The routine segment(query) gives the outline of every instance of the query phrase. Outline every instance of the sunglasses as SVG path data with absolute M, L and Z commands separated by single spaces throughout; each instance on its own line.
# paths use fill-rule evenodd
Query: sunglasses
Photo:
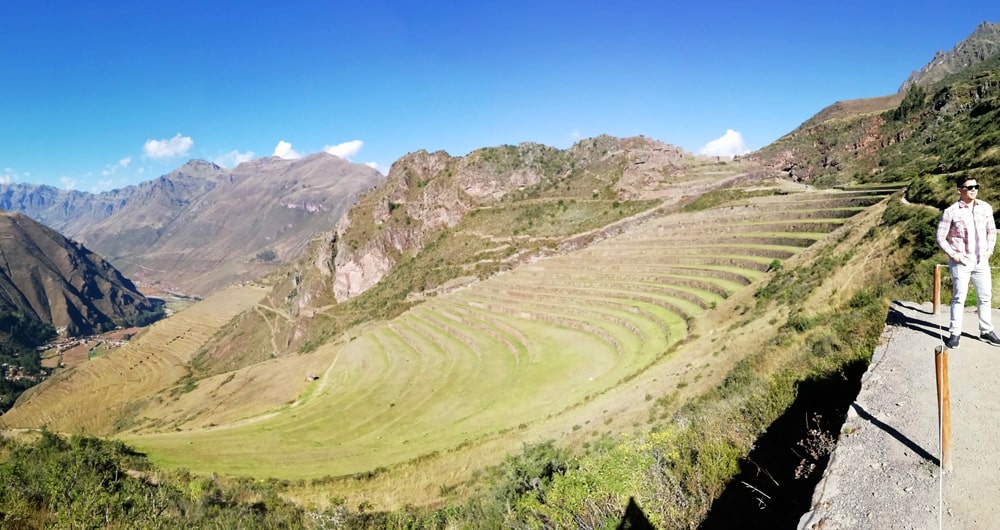
M 962 189 L 964 189 L 970 191 L 978 190 L 980 187 L 978 184 L 976 185 L 971 185 L 962 187 Z

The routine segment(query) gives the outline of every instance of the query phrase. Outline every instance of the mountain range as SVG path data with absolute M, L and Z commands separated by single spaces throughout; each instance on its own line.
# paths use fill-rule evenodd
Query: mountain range
M 138 185 L 95 194 L 20 183 L 0 185 L 0 209 L 23 213 L 96 251 L 137 282 L 151 289 L 204 295 L 233 282 L 256 278 L 276 268 L 280 263 L 297 255 L 313 237 L 332 228 L 360 192 L 371 188 L 384 177 L 375 170 L 322 152 L 293 161 L 274 157 L 254 159 L 229 170 L 201 160 L 192 160 L 175 171 Z

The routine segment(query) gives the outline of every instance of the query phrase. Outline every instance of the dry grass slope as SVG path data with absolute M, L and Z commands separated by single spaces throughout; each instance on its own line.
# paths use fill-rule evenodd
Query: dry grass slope
M 253 287 L 242 287 L 225 290 L 191 307 L 153 325 L 127 345 L 72 369 L 60 372 L 23 395 L 15 407 L 0 419 L 4 428 L 35 428 L 44 426 L 54 431 L 79 432 L 96 435 L 111 434 L 130 411 L 135 411 L 137 403 L 164 398 L 162 394 L 188 373 L 187 364 L 194 352 L 219 328 L 262 297 L 265 290 Z

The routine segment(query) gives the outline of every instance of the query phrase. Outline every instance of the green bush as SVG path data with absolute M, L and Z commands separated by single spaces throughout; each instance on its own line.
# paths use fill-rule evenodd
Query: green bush
M 275 251 L 271 249 L 266 249 L 261 251 L 256 254 L 255 259 L 258 261 L 267 263 L 275 261 L 277 259 L 277 255 Z M 393 208 L 390 202 L 390 212 Z
M 29 443 L 0 437 L 0 448 L 6 457 L 0 464 L 0 527 L 29 529 L 54 528 L 156 528 L 172 529 L 193 528 L 303 528 L 305 521 L 301 509 L 281 499 L 270 486 L 252 481 L 222 483 L 210 478 L 192 477 L 182 473 L 171 478 L 158 472 L 146 458 L 119 441 L 104 441 L 91 437 L 77 436 L 67 439 L 43 430 L 38 439 Z

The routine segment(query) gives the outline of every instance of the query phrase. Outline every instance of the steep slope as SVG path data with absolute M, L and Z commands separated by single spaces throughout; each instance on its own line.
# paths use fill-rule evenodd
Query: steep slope
M 974 66 L 1000 53 L 1000 23 L 992 24 L 985 20 L 975 29 L 971 35 L 947 52 L 939 51 L 931 61 L 918 71 L 914 71 L 911 75 L 901 86 L 899 93 L 904 94 L 916 85 L 929 86 L 941 81 L 950 75 Z
M 239 367 L 276 355 L 312 350 L 364 321 L 394 317 L 412 305 L 543 257 L 585 246 L 679 205 L 706 191 L 763 178 L 753 165 L 742 161 L 722 163 L 643 137 L 621 139 L 605 136 L 583 140 L 565 151 L 532 143 L 479 149 L 464 157 L 420 151 L 405 156 L 395 163 L 385 181 L 357 201 L 335 231 L 316 239 L 303 258 L 268 279 L 274 286 L 266 302 L 284 316 L 274 320 L 255 312 L 242 315 L 232 333 L 219 334 L 196 359 L 202 376 Z
M 317 234 L 331 229 L 357 195 L 383 179 L 376 170 L 322 152 L 299 160 L 267 158 L 250 161 L 229 171 L 205 161 L 194 160 L 175 171 L 136 186 L 94 195 L 39 186 L 9 185 L 0 187 L 0 206 L 27 214 L 98 251 L 128 275 L 141 282 L 203 295 L 234 281 L 256 278 L 275 268 L 281 262 L 292 258 Z
M 974 130 L 994 117 L 1000 49 L 1000 24 L 983 23 L 969 37 L 947 53 L 941 54 L 909 79 L 898 94 L 863 100 L 839 102 L 825 109 L 793 131 L 747 158 L 790 178 L 822 185 L 844 183 L 852 180 L 885 182 L 908 179 L 926 173 L 947 173 L 963 166 L 969 157 L 976 160 L 985 155 L 976 165 L 993 165 L 988 146 L 993 139 L 987 136 L 977 141 L 965 141 L 978 133 Z
M 333 289 L 336 299 L 341 302 L 364 292 L 380 281 L 404 256 L 416 254 L 439 234 L 454 227 L 471 211 L 484 208 L 512 209 L 532 201 L 539 205 L 549 202 L 613 202 L 631 199 L 664 197 L 673 182 L 696 180 L 698 164 L 692 156 L 672 146 L 644 138 L 619 139 L 604 136 L 581 141 L 565 151 L 530 143 L 477 150 L 460 159 L 443 152 L 429 153 L 422 151 L 408 154 L 394 164 L 385 183 L 359 201 L 342 220 L 332 241 L 336 251 L 332 263 L 327 264 L 333 275 Z M 519 236 L 521 231 L 538 232 L 534 225 L 522 227 L 514 233 L 493 233 L 499 235 Z M 501 232 L 512 230 L 509 225 L 501 228 Z
M 460 290 L 435 296 L 394 319 L 362 327 L 305 355 L 272 359 L 208 378 L 191 378 L 179 362 L 189 358 L 222 322 L 211 322 L 201 303 L 172 317 L 129 346 L 66 373 L 18 404 L 2 421 L 10 429 L 44 422 L 61 431 L 118 432 L 157 462 L 200 471 L 300 479 L 355 473 L 374 475 L 376 482 L 350 480 L 351 503 L 360 502 L 359 488 L 381 488 L 379 504 L 432 503 L 471 472 L 532 440 L 555 438 L 576 443 L 654 422 L 652 396 L 671 396 L 680 404 L 697 390 L 717 386 L 734 362 L 759 346 L 785 320 L 780 312 L 757 315 L 748 306 L 777 259 L 793 271 L 813 242 L 830 238 L 852 248 L 878 217 L 866 211 L 883 200 L 881 192 L 790 192 L 780 187 L 763 190 L 754 188 L 708 210 L 660 215 L 588 247 L 524 265 Z M 262 299 L 250 310 L 278 322 L 288 317 Z M 238 319 L 223 328 L 251 334 L 258 328 Z M 90 391 L 117 387 L 117 381 L 128 381 L 127 392 Z M 235 290 L 207 303 L 244 297 Z M 725 236 L 708 242 L 699 236 L 711 230 Z M 66 395 L 86 395 L 85 400 L 69 405 Z M 864 224 L 854 224 L 854 214 L 865 214 Z M 851 295 L 843 290 L 829 300 Z M 417 476 L 421 484 L 406 487 Z
M 146 253 L 160 244 L 168 226 L 176 222 L 197 198 L 208 194 L 218 185 L 213 179 L 192 174 L 189 163 L 178 170 L 126 190 L 109 192 L 101 195 L 121 195 L 116 208 L 101 220 L 69 220 L 65 229 L 71 236 L 96 249 L 123 268 L 130 268 L 134 271 L 134 262 L 119 262 L 121 256 L 129 256 L 134 260 L 141 260 Z
M 156 314 L 158 307 L 138 292 L 133 284 L 106 261 L 80 244 L 69 240 L 22 214 L 2 213 L 0 217 L 0 311 L 24 314 L 49 324 L 69 335 L 79 335 L 112 328 L 117 325 L 130 325 L 148 320 Z

